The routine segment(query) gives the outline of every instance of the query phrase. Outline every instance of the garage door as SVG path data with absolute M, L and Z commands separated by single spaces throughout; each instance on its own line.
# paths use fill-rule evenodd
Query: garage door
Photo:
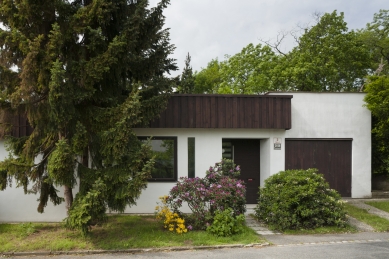
M 338 191 L 342 197 L 351 197 L 351 170 L 352 148 L 352 139 L 286 139 L 285 154 L 285 169 L 300 169 L 317 168 L 329 183 L 330 187 Z

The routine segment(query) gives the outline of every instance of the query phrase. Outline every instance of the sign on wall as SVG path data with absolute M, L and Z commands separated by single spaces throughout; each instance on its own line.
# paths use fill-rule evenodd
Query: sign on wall
M 275 138 L 277 137 L 273 138 L 274 148 L 274 150 L 281 150 L 281 148 L 282 138 Z

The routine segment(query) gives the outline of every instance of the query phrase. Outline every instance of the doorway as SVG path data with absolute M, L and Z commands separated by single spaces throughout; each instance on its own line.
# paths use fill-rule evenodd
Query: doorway
M 257 204 L 259 186 L 260 186 L 260 139 L 223 139 L 222 142 L 223 154 L 223 158 L 232 159 L 236 165 L 239 165 L 241 169 L 241 173 L 239 179 L 244 181 L 246 185 L 246 204 Z

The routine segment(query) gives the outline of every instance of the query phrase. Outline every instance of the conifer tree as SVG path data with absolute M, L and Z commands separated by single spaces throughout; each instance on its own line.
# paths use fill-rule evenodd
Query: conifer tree
M 185 66 L 182 73 L 180 82 L 179 91 L 181 93 L 185 94 L 189 94 L 194 92 L 195 80 L 193 73 L 192 67 L 190 65 L 191 57 L 188 52 L 186 59 L 185 60 Z
M 32 190 L 40 193 L 38 211 L 42 213 L 49 199 L 56 205 L 65 200 L 68 209 L 68 226 L 80 228 L 86 233 L 90 223 L 105 219 L 105 210 L 123 211 L 127 205 L 133 205 L 147 183 L 153 163 L 148 145 L 139 141 L 132 128 L 138 125 L 143 125 L 158 114 L 164 107 L 171 89 L 171 80 L 163 75 L 177 69 L 173 59 L 167 58 L 175 48 L 169 42 L 169 30 L 163 29 L 164 21 L 163 10 L 168 6 L 170 0 L 163 0 L 154 8 L 148 8 L 148 0 L 129 1 L 125 0 L 0 0 L 0 109 L 3 114 L 21 114 L 26 116 L 33 129 L 31 136 L 16 138 L 7 136 L 7 144 L 11 152 L 10 157 L 0 163 L 0 188 L 4 190 L 11 177 L 27 192 L 29 186 L 33 186 Z M 5 132 L 12 126 L 10 116 L 2 116 L 0 123 Z M 72 190 L 78 183 L 80 189 L 73 203 Z M 65 186 L 64 200 L 57 192 L 58 186 Z

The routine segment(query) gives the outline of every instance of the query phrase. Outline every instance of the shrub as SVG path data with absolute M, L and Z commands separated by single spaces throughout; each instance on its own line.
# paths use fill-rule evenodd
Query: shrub
M 219 163 L 217 163 L 206 172 L 206 178 L 188 178 L 184 177 L 180 178 L 175 187 L 172 188 L 166 200 L 167 205 L 171 208 L 173 212 L 183 215 L 180 209 L 184 203 L 187 203 L 192 212 L 187 221 L 191 223 L 195 229 L 205 229 L 212 221 L 216 211 L 231 208 L 234 216 L 237 216 L 245 212 L 245 187 L 244 182 L 230 177 L 236 177 L 240 174 L 240 170 L 239 166 L 235 166 L 231 160 L 224 159 Z
M 293 229 L 310 229 L 325 226 L 333 226 L 344 227 L 346 223 L 346 218 L 343 204 L 338 193 L 334 190 L 329 188 L 329 186 L 322 175 L 318 173 L 317 169 L 310 169 L 306 170 L 291 170 L 283 171 L 268 178 L 265 182 L 265 187 L 259 189 L 259 195 L 258 204 L 254 212 L 258 218 L 266 223 L 271 227 L 278 230 Z
M 240 233 L 243 231 L 243 227 L 245 220 L 244 214 L 241 214 L 235 217 L 232 209 L 229 208 L 222 211 L 218 210 L 215 212 L 215 216 L 214 216 L 212 225 L 211 225 L 207 227 L 207 231 L 215 235 L 220 236 L 229 236 Z
M 160 197 L 160 199 L 162 204 L 161 205 L 156 207 L 156 218 L 163 221 L 164 227 L 165 228 L 172 232 L 176 232 L 179 234 L 185 233 L 187 232 L 187 228 L 185 226 L 185 220 L 178 215 L 177 213 L 173 213 L 168 207 L 166 204 L 167 195 L 162 197 Z

